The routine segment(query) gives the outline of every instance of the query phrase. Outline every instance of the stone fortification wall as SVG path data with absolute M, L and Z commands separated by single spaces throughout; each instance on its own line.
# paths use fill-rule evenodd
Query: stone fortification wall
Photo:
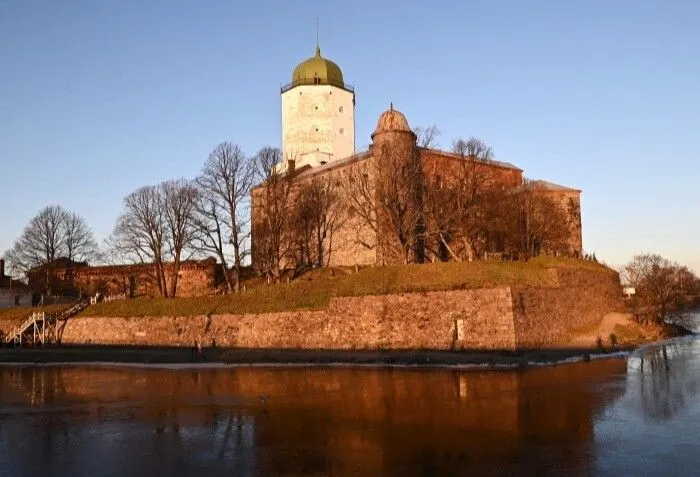
M 62 336 L 62 343 L 89 343 L 93 344 L 191 346 L 196 339 L 207 345 L 214 339 L 219 346 L 259 348 L 342 349 L 452 349 L 455 343 L 457 319 L 469 325 L 464 327 L 459 345 L 471 348 L 513 348 L 515 344 L 509 287 L 395 295 L 339 298 L 333 299 L 327 310 L 240 315 L 224 315 L 181 317 L 110 318 L 106 317 L 80 317 L 69 320 Z
M 505 286 L 481 289 L 374 296 L 334 298 L 327 309 L 262 314 L 173 317 L 79 317 L 70 319 L 62 335 L 63 343 L 84 343 L 118 345 L 191 346 L 197 340 L 208 346 L 215 339 L 217 346 L 252 348 L 341 349 L 509 349 L 554 346 L 567 343 L 575 333 L 598 324 L 605 314 L 619 308 L 621 294 L 617 274 L 582 270 L 551 270 L 556 286 L 548 287 Z
M 576 333 L 589 330 L 596 326 L 605 314 L 622 308 L 622 296 L 618 274 L 612 271 L 606 272 L 579 270 L 557 269 L 555 275 L 557 286 L 540 288 L 512 286 L 513 306 L 513 317 L 515 325 L 517 348 L 541 347 L 554 344 L 567 343 Z

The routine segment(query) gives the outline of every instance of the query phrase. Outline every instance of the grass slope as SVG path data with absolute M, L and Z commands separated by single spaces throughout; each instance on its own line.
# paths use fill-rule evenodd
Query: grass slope
M 41 307 L 17 307 L 0 309 L 0 331 L 7 332 L 20 324 L 34 312 L 43 311 L 48 314 L 58 313 L 70 308 L 71 305 L 61 304 L 63 305 L 49 305 Z
M 356 273 L 348 269 L 322 269 L 307 273 L 286 284 L 266 285 L 259 278 L 247 282 L 247 292 L 231 295 L 168 299 L 140 299 L 116 301 L 89 306 L 81 316 L 186 316 L 190 315 L 262 313 L 306 309 L 321 309 L 327 306 L 332 297 L 378 295 L 397 293 L 421 292 L 489 287 L 502 285 L 519 284 L 535 286 L 552 286 L 551 275 L 546 272 L 549 267 L 586 269 L 604 272 L 610 269 L 593 262 L 580 260 L 547 258 L 543 257 L 524 262 L 479 261 L 464 263 L 453 262 L 365 268 Z

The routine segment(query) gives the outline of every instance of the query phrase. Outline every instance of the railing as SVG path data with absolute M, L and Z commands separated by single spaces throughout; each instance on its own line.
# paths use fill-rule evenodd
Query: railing
M 44 312 L 34 312 L 21 324 L 13 329 L 5 338 L 5 341 L 7 344 L 15 342 L 21 345 L 21 337 L 29 327 L 34 325 L 37 321 L 45 321 L 46 317 Z
M 48 342 L 58 340 L 56 327 L 58 321 L 64 321 L 78 313 L 88 306 L 88 302 L 82 301 L 76 304 L 67 310 L 56 314 L 48 315 L 44 312 L 34 312 L 21 324 L 13 329 L 10 333 L 5 336 L 4 341 L 7 344 L 13 343 L 22 347 L 22 336 L 32 327 L 34 327 L 33 343 L 38 337 L 42 345 L 46 343 L 48 337 Z
M 308 85 L 328 85 L 340 88 L 351 93 L 354 93 L 354 87 L 351 85 L 346 83 L 330 80 L 323 80 L 317 84 L 312 78 L 308 80 L 301 80 L 292 82 L 285 85 L 281 87 L 281 94 L 297 86 Z

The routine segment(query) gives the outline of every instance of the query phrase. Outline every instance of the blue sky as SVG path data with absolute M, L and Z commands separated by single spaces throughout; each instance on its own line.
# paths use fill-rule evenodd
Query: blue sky
M 476 135 L 492 145 L 498 159 L 518 164 L 530 178 L 541 178 L 583 189 L 584 248 L 613 265 L 622 264 L 636 252 L 653 251 L 700 269 L 700 88 L 700 1 L 504 1 L 268 1 L 0 0 L 0 252 L 8 248 L 30 218 L 48 203 L 57 203 L 84 216 L 100 241 L 111 233 L 123 197 L 138 187 L 171 178 L 195 177 L 210 150 L 220 141 L 233 140 L 251 155 L 264 145 L 280 145 L 280 86 L 290 81 L 294 65 L 314 53 L 315 17 L 319 17 L 322 54 L 337 62 L 357 93 L 357 145 L 366 145 L 378 115 L 393 101 L 413 126 L 437 124 L 445 148 L 454 137 Z

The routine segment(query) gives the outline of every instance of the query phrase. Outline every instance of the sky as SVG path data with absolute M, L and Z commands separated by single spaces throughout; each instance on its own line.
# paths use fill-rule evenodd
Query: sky
M 321 53 L 341 66 L 345 78 L 356 90 L 356 142 L 359 148 L 368 144 L 378 116 L 393 102 L 413 126 L 437 125 L 444 149 L 457 137 L 478 136 L 493 148 L 496 158 L 524 169 L 526 176 L 582 189 L 583 248 L 612 266 L 622 265 L 638 252 L 654 252 L 688 265 L 700 274 L 700 27 L 700 1 L 595 0 L 371 1 L 306 1 L 62 0 L 0 0 L 0 253 L 10 247 L 30 219 L 44 206 L 57 203 L 84 216 L 99 242 L 111 233 L 125 196 L 140 186 L 198 174 L 209 152 L 221 141 L 232 140 L 251 155 L 265 145 L 281 145 L 280 86 L 290 82 L 293 67 L 314 53 L 318 17 Z

